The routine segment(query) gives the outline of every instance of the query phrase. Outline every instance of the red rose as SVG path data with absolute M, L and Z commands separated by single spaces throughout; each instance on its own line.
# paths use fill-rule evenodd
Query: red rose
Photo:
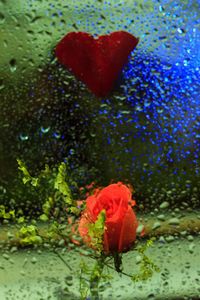
M 86 203 L 86 208 L 82 215 L 80 220 L 78 229 L 81 236 L 86 243 L 91 247 L 91 240 L 88 234 L 88 225 L 95 222 L 97 219 L 99 214 L 103 209 L 106 212 L 105 227 L 103 242 L 103 248 L 106 253 L 121 252 L 128 250 L 135 240 L 136 238 L 136 231 L 138 224 L 135 214 L 131 206 L 135 205 L 135 203 L 132 199 L 132 196 L 130 188 L 120 182 L 110 185 L 100 190 L 96 190 L 95 194 L 87 198 Z

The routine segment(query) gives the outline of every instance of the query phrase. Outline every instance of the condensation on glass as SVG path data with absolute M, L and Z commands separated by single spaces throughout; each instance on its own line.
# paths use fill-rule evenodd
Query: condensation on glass
M 103 299 L 132 299 L 130 295 L 137 295 L 138 299 L 167 299 L 164 297 L 196 297 L 200 295 L 199 285 L 200 275 L 198 266 L 199 260 L 199 235 L 200 167 L 200 131 L 199 46 L 199 4 L 197 0 L 160 0 L 138 1 L 125 0 L 115 1 L 93 0 L 78 1 L 0 0 L 0 39 L 1 43 L 0 62 L 0 204 L 9 209 L 14 209 L 37 218 L 40 214 L 43 203 L 42 197 L 33 188 L 28 191 L 19 177 L 17 159 L 24 161 L 33 175 L 37 176 L 47 163 L 50 168 L 67 161 L 70 169 L 71 180 L 82 187 L 96 180 L 100 186 L 104 186 L 117 181 L 129 182 L 134 187 L 134 195 L 142 218 L 151 221 L 152 230 L 158 231 L 162 227 L 166 235 L 161 234 L 150 252 L 162 270 L 146 283 L 138 283 L 129 288 L 129 283 L 124 279 L 115 278 L 102 287 Z M 68 70 L 58 63 L 54 54 L 55 46 L 66 33 L 73 31 L 86 31 L 96 36 L 110 33 L 119 30 L 127 31 L 140 39 L 110 97 L 97 98 Z M 0 264 L 0 276 L 4 283 L 2 299 L 14 299 L 15 293 L 19 294 L 18 299 L 80 299 L 72 291 L 78 288 L 75 273 L 72 278 L 67 269 L 49 247 L 43 251 L 19 252 L 16 248 L 2 247 L 3 255 Z M 66 260 L 72 261 L 74 270 L 78 270 L 79 259 L 75 251 L 70 258 L 64 253 Z M 128 267 L 130 253 L 123 258 Z M 4 235 L 9 236 L 9 228 L 5 228 Z M 133 266 L 137 267 L 137 262 L 133 256 Z M 72 184 L 74 194 L 77 187 Z

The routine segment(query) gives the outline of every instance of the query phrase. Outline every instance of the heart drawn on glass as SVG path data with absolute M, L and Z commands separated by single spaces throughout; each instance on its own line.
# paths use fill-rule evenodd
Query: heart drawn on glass
M 102 35 L 96 38 L 95 38 L 90 34 L 83 32 L 70 32 L 59 42 L 55 49 L 55 54 L 59 62 L 72 72 L 76 77 L 84 83 L 92 93 L 98 97 L 104 97 L 109 95 L 124 66 L 127 62 L 129 56 L 140 40 L 127 32 L 123 31 L 117 31 L 107 35 Z

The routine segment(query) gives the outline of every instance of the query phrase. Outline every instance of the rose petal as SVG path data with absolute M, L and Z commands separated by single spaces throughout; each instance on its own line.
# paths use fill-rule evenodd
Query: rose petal
M 109 222 L 111 221 L 106 222 L 106 228 L 104 240 L 104 250 L 108 249 L 108 252 L 114 252 L 118 250 L 119 241 L 122 224 L 122 221 L 118 220 L 117 222 Z
M 123 221 L 121 229 L 118 247 L 118 251 L 121 252 L 128 249 L 135 240 L 136 238 L 136 232 L 138 224 L 135 213 L 134 212 L 130 206 L 128 206 L 128 209 L 124 218 Z

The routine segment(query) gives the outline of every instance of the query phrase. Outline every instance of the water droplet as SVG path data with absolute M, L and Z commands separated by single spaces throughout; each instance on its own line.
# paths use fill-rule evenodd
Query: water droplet
M 34 257 L 31 259 L 31 263 L 35 264 L 36 262 L 37 264 L 37 260 L 36 257 Z
M 42 133 L 48 133 L 50 129 L 50 125 L 49 127 L 40 126 L 42 127 L 40 129 Z
M 5 21 L 5 15 L 4 17 L 3 13 L 0 12 L 0 25 L 4 23 Z
M 159 242 L 163 244 L 167 242 L 166 241 L 164 237 L 162 236 L 159 237 Z
M 177 29 L 178 33 L 183 34 L 187 32 L 183 29 L 183 28 L 179 28 Z
M 70 149 L 69 152 L 70 155 L 74 155 L 75 154 L 75 150 L 74 149 Z
M 91 133 L 90 135 L 91 137 L 95 137 L 97 135 L 95 133 Z
M 145 107 L 149 107 L 151 103 L 150 101 L 145 101 L 144 104 Z
M 0 90 L 1 90 L 6 86 L 3 84 L 3 80 L 0 80 Z
M 189 249 L 188 249 L 191 254 L 194 252 L 195 245 L 196 244 L 192 243 L 189 245 Z
M 171 225 L 179 225 L 180 224 L 180 220 L 177 218 L 171 218 L 168 223 Z
M 54 132 L 53 135 L 54 138 L 59 139 L 61 136 L 62 135 L 58 132 Z
M 188 241 L 193 241 L 194 239 L 195 238 L 191 235 L 188 235 L 187 238 Z
M 160 12 L 164 11 L 164 7 L 161 5 L 159 5 L 159 10 Z
M 23 262 L 22 267 L 23 267 L 27 264 L 28 260 L 26 257 Z
M 165 201 L 160 204 L 160 209 L 164 209 L 168 207 L 169 207 L 169 202 Z
M 174 241 L 175 238 L 173 237 L 175 236 L 169 235 L 166 237 L 165 236 L 165 240 L 168 242 L 170 242 Z
M 141 263 L 142 259 L 141 255 L 137 255 L 135 259 L 136 263 L 137 264 Z
M 185 230 L 186 231 L 182 231 L 180 232 L 181 236 L 186 236 L 187 235 L 187 231 Z
M 29 139 L 29 136 L 27 134 L 21 133 L 19 136 L 19 137 L 21 141 L 25 141 Z
M 9 258 L 10 258 L 8 254 L 4 253 L 2 256 L 5 260 L 9 260 Z
M 142 107 L 139 105 L 138 104 L 135 108 L 136 111 L 142 111 Z
M 157 216 L 157 219 L 161 221 L 165 221 L 165 215 L 161 214 Z
M 154 230 L 160 227 L 161 226 L 160 222 L 157 221 L 153 224 L 152 229 Z
M 18 248 L 16 246 L 12 246 L 14 247 L 11 247 L 10 252 L 12 253 L 17 252 Z
M 139 224 L 139 226 L 138 226 L 136 231 L 137 235 L 140 235 L 144 229 L 144 225 L 143 224 Z
M 16 60 L 15 59 L 11 59 L 9 63 L 11 72 L 15 72 L 17 68 Z
M 21 276 L 25 276 L 26 274 L 24 270 L 21 270 L 20 273 Z
M 158 108 L 157 111 L 159 114 L 163 113 L 163 108 Z

